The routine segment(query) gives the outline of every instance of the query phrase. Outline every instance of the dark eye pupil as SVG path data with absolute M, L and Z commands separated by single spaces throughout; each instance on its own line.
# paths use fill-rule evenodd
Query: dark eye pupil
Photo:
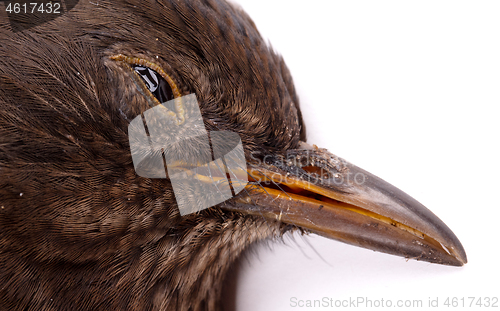
M 174 99 L 173 93 L 171 88 L 169 84 L 167 83 L 163 77 L 153 70 L 147 67 L 141 66 L 134 66 L 133 68 L 141 77 L 149 91 L 155 96 L 157 100 L 161 103 Z

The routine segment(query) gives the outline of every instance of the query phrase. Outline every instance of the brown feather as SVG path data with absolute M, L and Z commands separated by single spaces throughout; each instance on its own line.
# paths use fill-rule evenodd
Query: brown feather
M 135 174 L 130 153 L 127 132 L 128 123 L 149 106 L 123 67 L 108 57 L 120 53 L 154 61 L 172 76 L 184 94 L 197 94 L 207 130 L 228 130 L 239 133 L 248 156 L 283 152 L 298 145 L 300 139 L 305 140 L 305 133 L 292 80 L 283 60 L 266 45 L 250 19 L 245 13 L 220 0 L 100 1 L 96 4 L 82 0 L 74 9 L 50 22 L 16 33 L 3 21 L 0 28 L 0 310 L 218 310 L 223 280 L 229 267 L 242 251 L 253 242 L 282 234 L 290 228 L 277 222 L 267 222 L 261 218 L 223 211 L 218 206 L 183 218 L 179 215 L 169 180 L 141 178 Z

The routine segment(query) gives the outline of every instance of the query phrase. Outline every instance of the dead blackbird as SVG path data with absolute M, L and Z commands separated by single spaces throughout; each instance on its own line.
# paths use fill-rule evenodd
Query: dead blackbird
M 256 241 L 280 236 L 289 231 L 313 232 L 348 243 L 409 258 L 459 266 L 466 262 L 466 255 L 458 239 L 438 218 L 411 197 L 367 172 L 319 148 L 305 144 L 306 134 L 292 78 L 283 60 L 266 45 L 250 18 L 242 11 L 221 0 L 83 1 L 61 17 L 22 31 L 13 32 L 10 23 L 4 19 L 0 26 L 0 310 L 218 310 L 223 280 L 229 267 L 245 248 Z M 129 122 L 153 105 L 192 93 L 196 94 L 206 129 L 210 131 L 230 131 L 240 135 L 248 163 L 249 185 L 235 197 L 214 207 L 184 216 L 179 214 L 170 179 L 141 178 L 134 170 L 127 131 Z M 197 148 L 194 143 L 186 148 L 186 158 Z M 153 80 L 159 84 L 151 88 Z

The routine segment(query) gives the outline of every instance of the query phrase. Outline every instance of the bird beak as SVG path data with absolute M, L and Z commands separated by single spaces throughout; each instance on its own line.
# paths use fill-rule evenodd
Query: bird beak
M 303 143 L 303 149 L 291 150 L 286 158 L 269 157 L 260 163 L 249 163 L 247 171 L 250 182 L 236 199 L 234 204 L 228 204 L 222 208 L 259 216 L 291 224 L 326 237 L 373 250 L 414 259 L 454 266 L 461 266 L 467 262 L 465 251 L 457 237 L 442 221 L 423 205 L 402 191 L 374 175 L 326 151 Z

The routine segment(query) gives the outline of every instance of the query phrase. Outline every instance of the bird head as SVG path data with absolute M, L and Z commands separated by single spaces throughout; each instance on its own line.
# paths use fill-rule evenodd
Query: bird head
M 465 252 L 457 238 L 445 224 L 417 201 L 381 179 L 314 145 L 308 145 L 298 99 L 290 73 L 283 60 L 264 41 L 251 20 L 242 10 L 222 0 L 190 1 L 83 1 L 61 17 L 24 31 L 13 33 L 5 21 L 0 24 L 0 233 L 0 281 L 0 306 L 12 310 L 21 310 L 30 305 L 40 310 L 217 310 L 224 278 L 229 267 L 246 247 L 257 241 L 280 236 L 289 231 L 312 232 L 358 246 L 415 259 L 458 266 L 466 262 Z M 238 135 L 247 164 L 234 173 L 249 183 L 230 199 L 198 212 L 181 215 L 170 178 L 147 178 L 138 174 L 134 165 L 129 128 L 132 121 L 149 109 L 162 105 L 177 131 L 192 131 L 193 121 L 181 101 L 193 93 L 207 133 L 227 131 Z M 199 150 L 199 140 L 193 139 L 183 144 L 184 166 L 195 165 L 194 156 Z

